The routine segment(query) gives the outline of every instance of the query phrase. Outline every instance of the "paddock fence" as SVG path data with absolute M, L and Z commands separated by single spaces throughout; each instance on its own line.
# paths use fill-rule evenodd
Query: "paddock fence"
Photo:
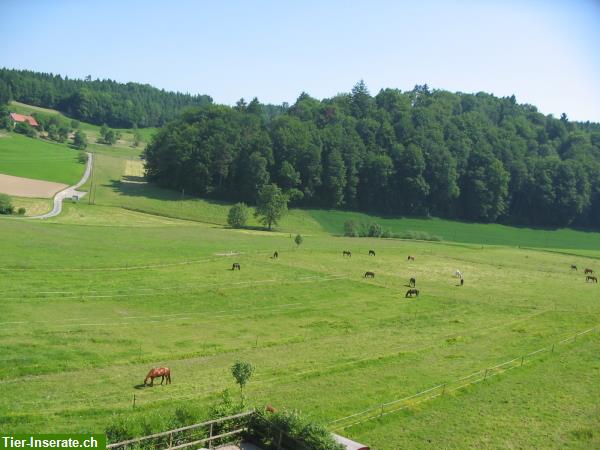
M 575 343 L 578 338 L 600 328 L 600 324 L 593 327 L 577 333 L 569 337 L 531 352 L 500 363 L 491 367 L 487 367 L 462 377 L 435 385 L 409 396 L 374 405 L 361 411 L 339 418 L 328 423 L 328 428 L 332 431 L 340 431 L 365 422 L 373 420 L 411 408 L 419 404 L 485 381 L 495 376 L 523 366 L 533 361 L 533 359 L 547 353 L 553 353 L 559 347 L 569 343 Z

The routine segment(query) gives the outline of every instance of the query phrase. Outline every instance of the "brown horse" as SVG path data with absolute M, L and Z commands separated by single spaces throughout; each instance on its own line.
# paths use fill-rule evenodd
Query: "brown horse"
M 346 256 L 351 257 L 352 255 L 350 251 L 345 250 L 342 252 L 344 257 Z
M 586 282 L 590 282 L 597 283 L 598 281 L 597 282 L 597 277 L 589 275 L 586 278 Z
M 273 255 L 273 259 L 278 259 L 278 253 L 276 250 Z
M 166 384 L 171 384 L 171 372 L 169 368 L 165 367 L 161 367 L 159 368 L 152 368 L 148 373 L 145 379 L 143 384 L 146 385 L 147 380 L 150 379 L 150 386 L 153 386 L 153 382 L 154 378 L 161 377 L 161 386 L 166 378 Z
M 376 256 L 376 255 L 374 250 L 369 250 L 369 256 Z
M 238 269 L 236 270 L 241 270 L 240 264 L 238 263 L 233 263 L 231 271 L 232 270 Z
M 571 265 L 571 270 L 576 270 L 577 271 L 578 270 L 576 265 Z
M 591 269 L 587 268 L 584 270 L 584 274 L 592 274 L 595 272 Z
M 408 256 L 407 261 L 415 261 L 415 258 L 412 256 Z
M 416 285 L 416 278 L 412 277 L 411 279 L 410 277 L 409 284 L 411 287 L 415 287 Z
M 366 273 L 365 271 L 364 278 L 374 278 L 375 276 L 374 272 L 368 271 Z
M 405 298 L 413 297 L 413 295 L 417 296 L 418 298 L 419 294 L 419 290 L 417 289 L 409 289 L 406 293 Z

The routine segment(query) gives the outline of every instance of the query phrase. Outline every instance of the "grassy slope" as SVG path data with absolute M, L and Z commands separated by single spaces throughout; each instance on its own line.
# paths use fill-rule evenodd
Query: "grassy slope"
M 58 144 L 38 139 L 33 139 L 14 133 L 9 133 L 0 138 L 0 173 L 16 176 L 63 183 L 70 185 L 75 184 L 82 177 L 85 165 L 78 162 L 78 152 L 62 144 Z

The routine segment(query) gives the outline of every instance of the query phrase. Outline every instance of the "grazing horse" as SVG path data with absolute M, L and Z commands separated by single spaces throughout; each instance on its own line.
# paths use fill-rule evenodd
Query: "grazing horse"
M 348 256 L 349 257 L 353 256 L 352 255 L 350 251 L 345 250 L 342 252 L 344 257 Z
M 375 276 L 374 272 L 368 271 L 366 273 L 365 271 L 364 278 L 374 278 Z
M 595 272 L 591 269 L 587 268 L 584 270 L 584 274 L 592 274 Z
M 586 278 L 586 282 L 590 282 L 590 281 L 594 283 L 595 283 L 599 282 L 597 281 L 597 277 L 589 275 Z
M 576 271 L 578 270 L 576 265 L 571 265 L 571 270 L 575 270 Z
M 240 264 L 238 263 L 233 263 L 231 271 L 232 270 L 238 269 L 236 270 L 241 270 Z
M 145 379 L 143 384 L 146 385 L 148 379 L 150 379 L 150 386 L 153 386 L 153 382 L 154 378 L 161 377 L 161 386 L 166 378 L 166 384 L 171 384 L 171 372 L 169 368 L 165 367 L 161 367 L 159 368 L 152 368 L 148 373 Z
M 369 250 L 369 256 L 375 256 L 375 251 L 373 250 Z
M 454 274 L 454 276 L 458 278 L 462 278 L 463 276 L 461 272 L 457 269 Z
M 278 259 L 278 253 L 276 250 L 273 255 L 274 260 L 275 259 Z
M 463 286 L 464 284 L 464 278 L 461 278 L 460 282 L 460 286 Z
M 411 279 L 410 277 L 409 284 L 411 287 L 415 287 L 416 285 L 416 280 L 413 276 Z
M 419 290 L 417 289 L 409 289 L 406 293 L 405 298 L 413 297 L 413 295 L 417 296 L 418 298 L 419 294 Z
M 415 258 L 412 256 L 408 256 L 407 261 L 415 261 Z

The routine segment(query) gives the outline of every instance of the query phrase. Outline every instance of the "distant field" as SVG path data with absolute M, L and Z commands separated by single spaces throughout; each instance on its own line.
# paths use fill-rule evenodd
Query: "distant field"
M 78 162 L 78 151 L 72 149 L 63 144 L 59 144 L 40 139 L 33 139 L 14 133 L 9 133 L 0 138 L 0 173 L 15 176 L 55 182 L 71 185 L 80 180 L 85 168 L 85 164 Z
M 70 122 L 72 119 L 53 109 L 42 108 L 12 101 L 9 107 L 10 111 L 25 114 L 30 114 L 34 112 L 41 112 L 41 113 L 58 115 L 65 120 Z M 85 122 L 80 122 L 80 129 L 85 132 L 90 143 L 95 143 L 99 136 L 100 126 L 93 125 Z M 123 137 L 115 145 L 115 147 L 130 147 L 134 139 L 132 129 L 119 129 L 115 128 L 115 130 L 120 131 Z M 140 149 L 151 140 L 152 135 L 156 132 L 157 128 L 144 128 L 138 130 L 144 141 L 140 144 Z

